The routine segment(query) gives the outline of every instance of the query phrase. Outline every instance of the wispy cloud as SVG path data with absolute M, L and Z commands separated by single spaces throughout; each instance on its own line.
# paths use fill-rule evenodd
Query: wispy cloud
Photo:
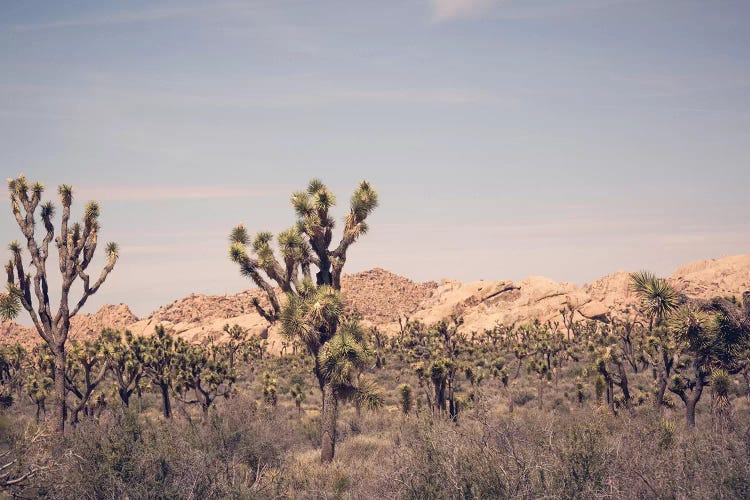
M 432 8 L 432 17 L 433 21 L 438 22 L 446 21 L 451 19 L 475 16 L 484 12 L 498 3 L 498 0 L 431 0 Z
M 272 196 L 289 193 L 290 188 L 286 186 L 269 186 L 254 188 L 245 188 L 226 186 L 83 186 L 76 189 L 78 196 L 82 198 L 112 201 L 139 201 L 162 200 L 181 200 L 227 198 L 239 198 Z
M 623 4 L 643 2 L 647 0 L 490 0 L 430 0 L 432 11 L 432 21 L 438 23 L 456 19 L 474 17 L 488 14 L 491 10 L 493 18 L 506 19 L 536 19 L 577 14 L 582 11 L 608 8 Z
M 63 28 L 73 28 L 106 26 L 145 22 L 151 22 L 177 18 L 181 18 L 212 13 L 222 10 L 246 8 L 249 4 L 238 2 L 223 2 L 219 3 L 208 3 L 197 5 L 186 5 L 178 7 L 151 7 L 135 10 L 119 11 L 94 15 L 88 15 L 36 23 L 12 25 L 11 29 L 21 32 Z

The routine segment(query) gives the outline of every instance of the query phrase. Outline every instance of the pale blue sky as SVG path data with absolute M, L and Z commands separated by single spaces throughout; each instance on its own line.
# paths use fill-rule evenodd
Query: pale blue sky
M 475 0 L 138 2 L 0 0 L 0 165 L 8 178 L 22 171 L 52 187 L 64 181 L 77 187 L 81 198 L 102 200 L 102 239 L 119 241 L 123 259 L 88 311 L 106 302 L 127 302 L 139 316 L 188 293 L 232 293 L 249 286 L 226 257 L 226 234 L 242 220 L 251 230 L 286 228 L 293 219 L 287 196 L 314 176 L 324 179 L 344 202 L 359 179 L 368 178 L 380 192 L 381 206 L 372 218 L 371 233 L 351 250 L 348 272 L 379 266 L 416 279 L 521 279 L 532 274 L 581 283 L 619 269 L 649 268 L 665 275 L 686 261 L 750 252 L 750 2 L 685 0 Z M 8 209 L 0 219 L 2 241 L 19 237 Z

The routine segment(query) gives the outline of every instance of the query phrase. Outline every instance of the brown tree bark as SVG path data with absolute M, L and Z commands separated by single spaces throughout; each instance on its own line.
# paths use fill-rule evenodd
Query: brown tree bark
M 336 436 L 336 426 L 338 406 L 338 399 L 332 383 L 326 382 L 323 387 L 323 402 L 321 418 L 321 428 L 322 432 L 321 441 L 321 463 L 330 463 L 334 459 Z
M 163 413 L 166 418 L 171 418 L 172 413 L 171 410 L 171 402 L 169 393 L 169 389 L 170 389 L 168 384 L 161 384 L 160 387 L 163 403 Z
M 54 382 L 55 392 L 53 427 L 55 434 L 62 436 L 64 432 L 66 417 L 66 390 L 65 381 L 66 355 L 64 342 L 55 346 L 54 352 L 55 366 L 55 378 Z

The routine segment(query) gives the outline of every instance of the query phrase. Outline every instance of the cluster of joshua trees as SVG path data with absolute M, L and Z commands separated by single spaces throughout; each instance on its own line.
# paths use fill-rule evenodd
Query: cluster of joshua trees
M 712 387 L 712 412 L 726 412 L 729 392 L 736 376 L 750 373 L 750 295 L 699 301 L 680 295 L 666 281 L 646 272 L 631 274 L 631 286 L 641 303 L 628 314 L 602 322 L 576 320 L 575 307 L 561 310 L 563 321 L 499 327 L 467 334 L 458 316 L 429 326 L 412 320 L 401 322 L 401 333 L 390 338 L 375 329 L 365 329 L 355 315 L 346 314 L 341 291 L 341 277 L 350 247 L 368 230 L 367 219 L 379 202 L 371 184 L 362 181 L 351 196 L 340 239 L 334 243 L 334 218 L 329 214 L 337 199 L 322 182 L 313 179 L 306 188 L 290 197 L 297 219 L 291 227 L 275 236 L 266 231 L 252 235 L 240 224 L 230 234 L 229 257 L 264 294 L 252 304 L 259 314 L 305 352 L 321 393 L 321 460 L 328 463 L 334 458 L 339 404 L 350 400 L 358 409 L 383 406 L 384 393 L 365 373 L 395 359 L 411 365 L 419 390 L 403 383 L 398 390 L 399 403 L 405 415 L 421 407 L 458 423 L 461 410 L 482 401 L 483 384 L 498 382 L 512 412 L 517 399 L 512 390 L 523 371 L 535 382 L 538 407 L 544 408 L 544 390 L 550 384 L 557 384 L 562 371 L 574 362 L 576 381 L 575 401 L 583 405 L 588 382 L 594 386 L 596 397 L 614 413 L 631 411 L 650 400 L 659 408 L 672 403 L 671 393 L 684 403 L 687 428 L 695 427 L 695 409 L 706 387 Z M 62 209 L 59 226 L 55 227 L 56 206 L 42 201 L 43 185 L 28 182 L 23 175 L 9 181 L 11 206 L 25 243 L 11 242 L 6 291 L 0 294 L 0 316 L 11 319 L 25 309 L 43 343 L 28 352 L 19 346 L 7 347 L 0 357 L 1 404 L 11 405 L 14 395 L 26 394 L 37 406 L 37 415 L 45 411 L 50 396 L 54 401 L 54 430 L 59 434 L 84 415 L 97 415 L 114 395 L 124 406 L 150 388 L 160 393 L 164 417 L 171 417 L 173 397 L 208 412 L 217 398 L 232 396 L 238 363 L 263 357 L 264 343 L 237 326 L 225 328 L 225 342 L 208 341 L 202 345 L 189 344 L 159 326 L 152 335 L 142 337 L 107 329 L 94 341 L 68 341 L 71 320 L 102 285 L 118 261 L 118 245 L 108 243 L 103 267 L 94 281 L 88 273 L 98 245 L 99 207 L 94 201 L 86 204 L 81 222 L 70 222 L 73 188 L 61 185 L 58 192 Z M 59 303 L 55 311 L 50 300 L 47 262 L 52 241 L 57 249 L 60 277 Z M 269 373 L 263 375 L 263 397 L 269 404 L 277 404 L 277 380 Z M 634 388 L 630 381 L 647 373 L 653 382 L 652 396 Z M 299 383 L 290 390 L 298 410 L 306 394 Z

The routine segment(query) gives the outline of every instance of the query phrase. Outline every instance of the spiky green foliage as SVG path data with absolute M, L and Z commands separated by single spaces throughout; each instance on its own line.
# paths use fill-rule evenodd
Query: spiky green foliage
M 286 303 L 281 311 L 281 317 L 282 333 L 289 338 L 300 338 L 311 353 L 317 353 L 323 345 L 332 337 L 332 333 L 343 312 L 343 302 L 340 293 L 329 286 L 315 286 L 310 282 L 306 282 L 297 294 L 288 294 Z
M 732 378 L 727 370 L 719 368 L 712 372 L 710 378 L 711 387 L 715 395 L 720 398 L 728 398 L 732 387 Z
M 113 258 L 115 259 L 119 257 L 119 247 L 117 243 L 113 242 L 109 242 L 106 246 L 106 254 L 107 254 L 109 258 Z
M 402 384 L 399 388 L 399 403 L 401 410 L 404 415 L 408 415 L 411 411 L 413 407 L 413 398 L 411 386 L 408 384 Z
M 276 407 L 278 400 L 278 390 L 277 386 L 278 382 L 276 378 L 270 373 L 266 371 L 262 374 L 263 386 L 263 397 L 265 402 L 270 405 Z
M 41 215 L 42 219 L 46 222 L 54 217 L 56 212 L 56 208 L 53 202 L 48 201 L 42 204 L 41 211 Z
M 244 225 L 241 224 L 232 229 L 229 239 L 231 244 L 248 245 L 250 240 L 247 230 Z
M 6 284 L 6 293 L 0 293 L 0 318 L 7 320 L 12 320 L 17 317 L 21 310 L 20 290 L 11 283 Z
M 63 184 L 58 187 L 58 193 L 61 197 L 62 202 L 64 206 L 69 206 L 72 204 L 73 194 L 73 188 L 69 185 Z
M 290 389 L 290 394 L 294 401 L 296 407 L 298 411 L 298 415 L 302 416 L 302 411 L 301 404 L 305 401 L 306 397 L 306 391 L 301 383 L 295 383 Z
M 352 399 L 357 407 L 372 411 L 380 409 L 385 405 L 385 396 L 382 390 L 376 382 L 365 376 L 361 376 L 358 381 L 357 385 L 352 395 Z
M 678 294 L 664 279 L 658 278 L 652 273 L 648 271 L 640 271 L 630 274 L 630 283 L 631 289 L 635 292 L 639 299 L 646 315 L 651 321 L 660 321 L 665 319 L 678 305 Z
M 321 373 L 339 389 L 345 391 L 355 387 L 359 373 L 366 368 L 369 360 L 369 354 L 364 346 L 349 332 L 342 328 L 340 332 L 324 345 L 318 357 Z

